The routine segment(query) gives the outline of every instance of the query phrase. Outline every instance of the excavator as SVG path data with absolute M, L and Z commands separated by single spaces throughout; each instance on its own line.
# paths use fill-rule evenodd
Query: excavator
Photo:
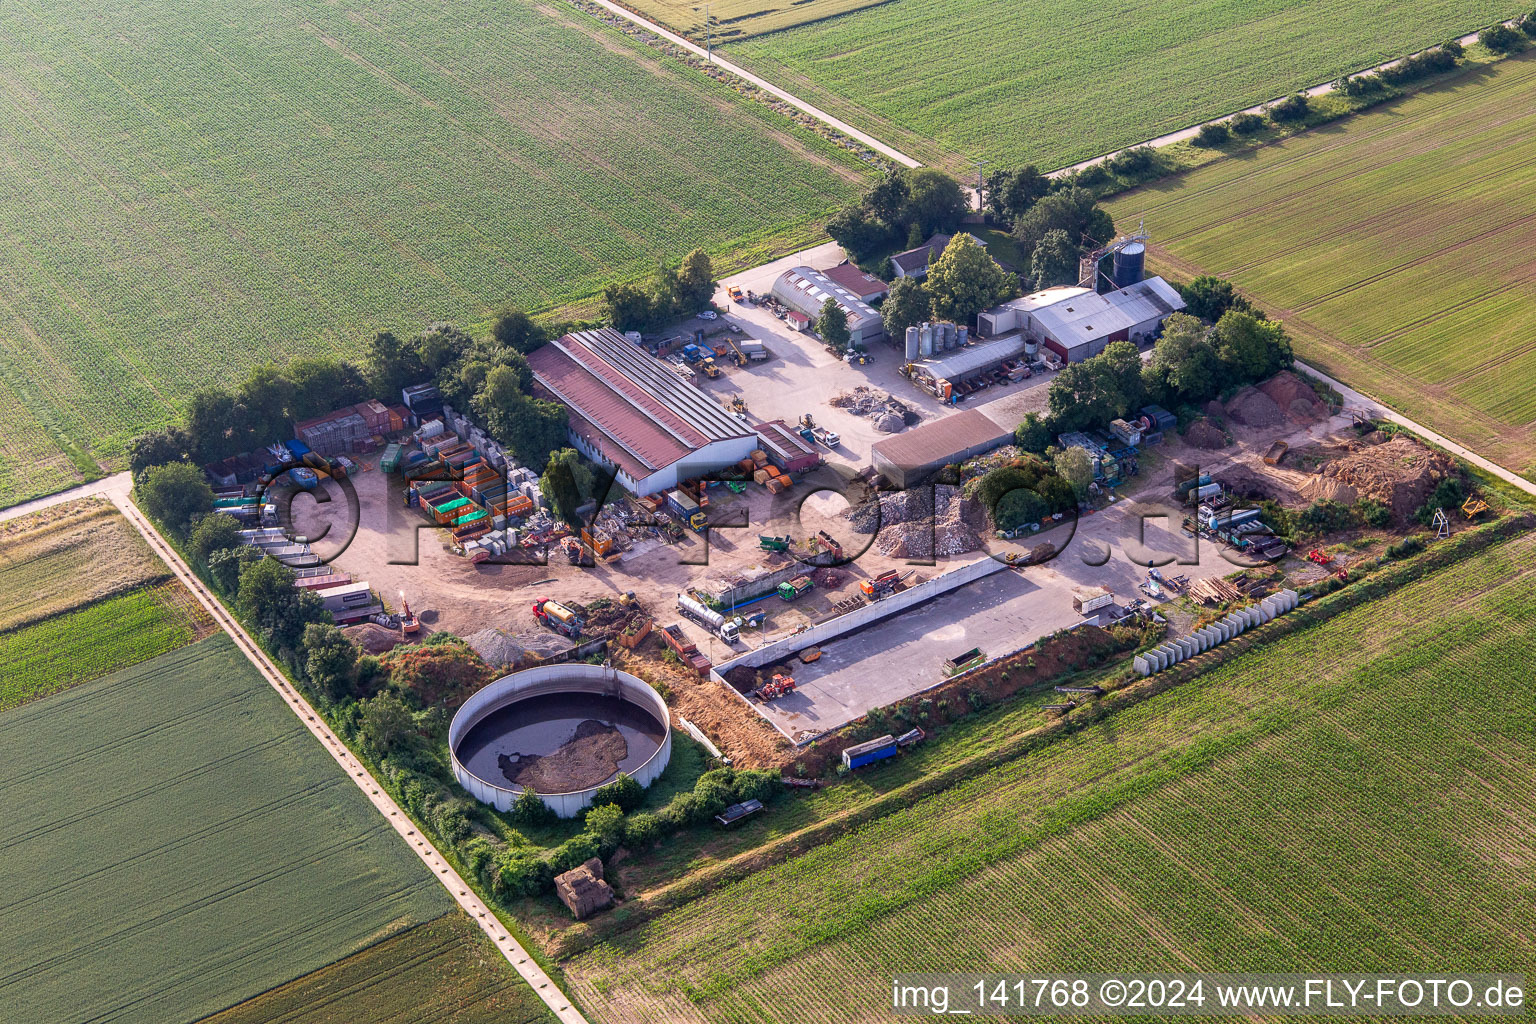
M 403 637 L 418 634 L 420 626 L 419 619 L 411 610 L 402 589 L 399 593 L 402 606 L 402 611 L 400 617 L 400 626 Z

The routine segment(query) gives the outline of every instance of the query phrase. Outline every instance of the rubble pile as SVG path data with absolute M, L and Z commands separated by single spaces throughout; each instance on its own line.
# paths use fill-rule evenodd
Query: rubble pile
M 955 556 L 981 548 L 981 532 L 985 527 L 985 515 L 978 503 L 964 499 L 959 489 L 951 485 L 882 494 L 878 504 L 867 502 L 850 508 L 845 514 L 856 532 L 868 534 L 878 531 L 874 547 L 882 555 L 899 558 L 925 558 Z
M 858 385 L 851 391 L 841 393 L 829 400 L 829 404 L 859 416 L 872 418 L 876 429 L 885 433 L 897 432 L 920 421 L 921 416 L 909 406 L 886 392 L 866 385 Z

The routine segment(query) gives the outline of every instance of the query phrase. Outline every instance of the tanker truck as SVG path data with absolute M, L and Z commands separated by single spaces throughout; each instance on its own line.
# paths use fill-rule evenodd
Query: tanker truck
M 702 625 L 728 643 L 735 643 L 739 638 L 739 629 L 735 621 L 726 619 L 723 615 L 710 609 L 701 603 L 683 594 L 677 594 L 677 607 L 685 616 Z

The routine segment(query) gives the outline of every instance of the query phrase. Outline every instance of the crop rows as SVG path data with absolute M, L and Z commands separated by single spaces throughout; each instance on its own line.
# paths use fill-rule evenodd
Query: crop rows
M 623 1006 L 630 1021 L 848 1021 L 881 1019 L 891 973 L 916 970 L 1017 970 L 1048 962 L 1064 970 L 1280 970 L 1324 963 L 1351 970 L 1434 970 L 1441 963 L 1536 965 L 1536 889 L 1527 869 L 1536 838 L 1523 811 L 1536 796 L 1536 725 L 1524 667 L 1536 662 L 1536 612 L 1526 598 L 1536 577 L 1536 542 L 1524 537 L 1247 655 L 1074 736 L 681 908 L 568 962 L 567 973 L 600 1022 L 607 1006 Z
M 1313 133 L 1264 148 L 1249 159 L 1218 161 L 1178 179 L 1120 198 L 1109 207 L 1119 219 L 1144 214 L 1165 263 L 1185 273 L 1203 270 L 1230 278 L 1296 328 L 1300 351 L 1347 381 L 1520 470 L 1531 463 L 1529 426 L 1536 415 L 1536 316 L 1532 304 L 1536 273 L 1527 242 L 1536 220 L 1536 63 L 1519 60 L 1500 63 L 1480 79 L 1435 89 L 1345 122 L 1342 131 Z
M 0 802 L 7 810 L 0 832 L 7 874 L 0 924 L 10 952 L 0 971 L 0 1006 L 16 1021 L 105 1020 L 151 1024 L 197 1020 L 327 965 L 408 926 L 439 917 L 452 907 L 438 885 L 226 637 L 221 634 L 132 668 L 0 714 Z
M 23 628 L 0 632 L 0 712 L 103 675 L 145 661 L 185 645 L 208 631 L 206 616 L 197 619 L 190 614 L 195 602 L 177 601 L 177 590 L 184 594 L 180 583 L 173 582 L 112 597 L 77 611 L 64 613 Z
M 205 1024 L 290 1024 L 301 1019 L 306 1024 L 392 1024 L 405 1020 L 447 1024 L 544 1024 L 556 1019 L 464 914 L 454 912 L 394 936 L 319 971 L 247 1001 L 209 1019 Z
M 1003 165 L 1063 166 L 1387 60 L 1517 13 L 1517 8 L 1487 0 L 1467 4 L 1438 0 L 1384 12 L 1346 0 L 1307 0 L 1258 6 L 1238 0 L 1110 5 L 1087 0 L 1010 4 L 1005 11 L 986 0 L 897 0 L 835 18 L 726 45 L 728 56 L 907 152 L 974 177 L 978 157 Z
M 7 157 L 0 164 L 0 373 L 25 405 L 43 408 L 66 435 L 108 461 L 137 430 L 169 420 L 194 389 L 240 378 L 254 361 L 318 352 L 354 352 L 378 328 L 413 331 L 429 320 L 481 323 L 506 301 L 541 310 L 592 295 L 612 278 L 637 276 L 692 249 L 778 248 L 811 238 L 815 221 L 858 190 L 866 171 L 852 156 L 569 7 L 419 0 L 364 9 L 309 0 L 217 0 L 182 10 L 149 0 L 126 4 L 89 0 L 75 5 L 9 5 L 0 10 L 0 136 Z M 16 466 L 11 498 L 38 489 Z
M 57 505 L 33 514 L 0 523 L 0 630 L 9 630 L 169 576 L 166 566 L 155 556 L 127 520 L 106 499 L 92 498 Z

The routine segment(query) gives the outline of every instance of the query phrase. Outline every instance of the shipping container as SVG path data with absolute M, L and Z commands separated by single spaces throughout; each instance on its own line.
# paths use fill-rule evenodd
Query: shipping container
M 874 762 L 895 756 L 898 751 L 898 746 L 894 736 L 888 734 L 872 740 L 845 748 L 842 753 L 842 764 L 850 771 Z

